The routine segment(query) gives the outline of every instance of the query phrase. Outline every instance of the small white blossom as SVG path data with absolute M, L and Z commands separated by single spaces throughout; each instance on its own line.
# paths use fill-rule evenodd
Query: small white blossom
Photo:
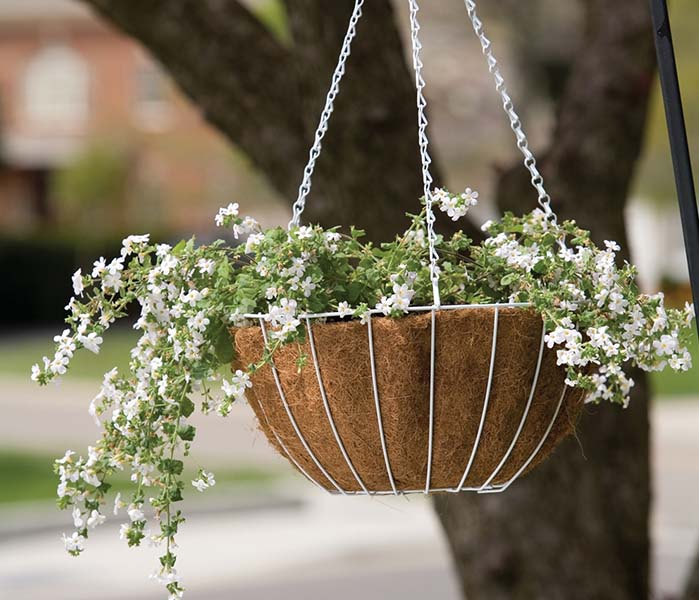
M 77 296 L 83 296 L 84 287 L 81 269 L 79 269 L 72 275 L 72 282 L 74 294 Z

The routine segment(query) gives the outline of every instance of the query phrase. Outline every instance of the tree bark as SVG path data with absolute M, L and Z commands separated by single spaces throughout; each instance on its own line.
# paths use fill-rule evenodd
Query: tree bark
M 649 553 L 648 517 L 650 504 L 648 392 L 644 377 L 638 371 L 630 409 L 607 406 L 589 407 L 579 425 L 577 438 L 567 440 L 550 460 L 502 495 L 437 497 L 436 506 L 452 548 L 465 592 L 469 598 L 506 599 L 641 599 L 649 596 Z M 575 217 L 582 226 L 591 229 L 596 240 L 615 239 L 626 248 L 623 214 L 633 170 L 641 148 L 648 98 L 655 64 L 648 11 L 644 0 L 627 0 L 611 3 L 601 0 L 587 1 L 587 29 L 582 51 L 577 55 L 559 109 L 550 147 L 543 155 L 542 168 L 555 209 L 561 219 Z M 525 171 L 519 167 L 506 173 L 500 181 L 498 197 L 501 207 L 522 212 L 522 198 L 532 197 Z
M 639 375 L 631 406 L 626 412 L 614 407 L 589 408 L 576 438 L 568 441 L 550 461 L 502 495 L 478 496 L 463 493 L 435 499 L 465 592 L 473 599 L 637 599 L 649 596 L 649 482 L 647 389 Z M 82 0 L 145 45 L 170 73 L 185 93 L 201 108 L 205 117 L 243 150 L 286 198 L 293 201 L 351 8 L 352 1 L 285 0 L 293 39 L 289 48 L 277 42 L 247 10 L 234 0 L 143 0 L 137 3 L 120 0 Z M 587 31 L 560 103 L 551 145 L 540 164 L 561 217 L 575 216 L 597 238 L 626 242 L 622 212 L 640 146 L 654 62 L 646 0 L 586 0 Z M 367 2 L 317 172 L 305 217 L 323 224 L 350 223 L 368 230 L 375 240 L 404 229 L 403 211 L 413 209 L 421 190 L 413 84 L 389 0 Z M 499 205 L 520 212 L 532 208 L 535 198 L 523 167 L 506 172 L 499 183 Z
M 203 116 L 245 152 L 285 198 L 295 200 L 306 160 L 354 2 L 324 2 L 320 0 L 285 0 L 293 42 L 286 48 L 247 9 L 235 0 L 144 0 L 137 3 L 114 0 L 83 0 L 109 21 L 141 42 L 162 64 L 187 96 L 201 109 Z M 303 219 L 328 225 L 353 225 L 368 232 L 370 239 L 384 239 L 406 229 L 405 210 L 415 211 L 422 189 L 417 138 L 413 80 L 405 60 L 402 43 L 389 0 L 374 0 L 366 3 L 320 159 Z M 433 166 L 435 180 L 440 178 L 438 163 Z M 478 235 L 473 227 L 468 233 Z
M 694 559 L 682 598 L 682 600 L 699 600 L 699 550 L 695 555 Z

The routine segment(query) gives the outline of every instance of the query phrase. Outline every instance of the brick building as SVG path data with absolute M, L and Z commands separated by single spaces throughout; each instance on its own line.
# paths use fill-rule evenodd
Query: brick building
M 217 134 L 204 124 L 194 107 L 180 96 L 159 68 L 136 43 L 104 24 L 78 3 L 71 0 L 1 0 L 0 7 L 0 231 L 29 232 L 45 226 L 127 228 L 154 226 L 173 230 L 200 231 L 208 229 L 213 208 L 254 190 L 257 198 L 268 199 L 272 196 Z

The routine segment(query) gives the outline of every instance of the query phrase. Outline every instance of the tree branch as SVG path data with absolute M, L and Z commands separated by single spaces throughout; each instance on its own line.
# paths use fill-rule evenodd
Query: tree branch
M 201 109 L 205 118 L 235 142 L 270 179 L 273 185 L 285 195 L 291 195 L 302 167 L 303 156 L 308 143 L 307 132 L 303 125 L 301 100 L 292 53 L 281 45 L 250 11 L 234 0 L 142 0 L 136 3 L 118 0 L 81 0 L 122 30 L 140 41 L 169 72 L 177 84 Z

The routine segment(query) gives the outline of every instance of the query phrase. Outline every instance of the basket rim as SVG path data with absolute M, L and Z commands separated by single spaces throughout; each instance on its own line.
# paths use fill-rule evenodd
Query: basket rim
M 530 302 L 509 302 L 505 303 L 464 304 L 438 305 L 431 305 L 411 306 L 407 308 L 407 312 L 428 312 L 433 311 L 438 312 L 442 310 L 476 309 L 481 308 L 525 308 L 533 306 Z M 344 318 L 354 318 L 350 315 L 343 315 L 338 311 L 329 311 L 331 312 L 313 313 L 302 313 L 297 316 L 301 319 L 313 319 L 337 317 Z M 246 313 L 241 316 L 246 319 L 263 319 L 269 316 L 265 313 Z M 381 310 L 375 308 L 365 311 L 371 315 L 378 315 L 385 316 Z

